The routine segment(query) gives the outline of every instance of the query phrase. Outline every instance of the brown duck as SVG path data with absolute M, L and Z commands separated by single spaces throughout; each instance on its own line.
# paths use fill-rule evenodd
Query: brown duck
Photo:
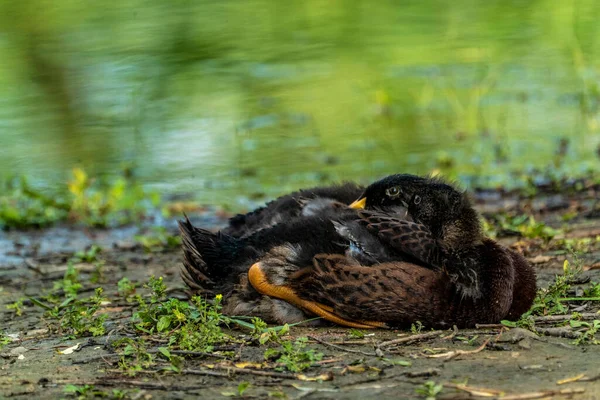
M 439 180 L 415 177 L 410 175 L 395 175 L 369 186 L 359 200 L 353 203 L 354 208 L 364 207 L 388 211 L 359 211 L 358 218 L 337 220 L 335 226 L 324 219 L 307 219 L 296 223 L 327 234 L 316 239 L 310 235 L 293 235 L 295 240 L 268 243 L 263 249 L 260 261 L 252 265 L 245 275 L 247 264 L 228 277 L 231 298 L 228 310 L 235 314 L 265 314 L 278 322 L 293 322 L 306 316 L 301 310 L 339 324 L 356 327 L 405 326 L 418 320 L 431 327 L 464 326 L 517 318 L 530 307 L 535 291 L 535 275 L 523 257 L 482 236 L 478 218 L 465 195 Z M 328 237 L 337 238 L 346 240 L 345 246 L 326 250 L 321 249 Z M 268 228 L 262 235 L 277 236 Z M 187 260 L 186 271 L 195 269 Z M 278 224 L 280 230 L 288 224 Z M 259 297 L 252 288 L 264 295 Z

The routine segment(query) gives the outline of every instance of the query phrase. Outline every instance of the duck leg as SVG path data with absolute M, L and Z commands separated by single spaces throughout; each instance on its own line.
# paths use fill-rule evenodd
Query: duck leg
M 248 277 L 249 281 L 258 292 L 262 294 L 280 299 L 306 310 L 336 324 L 349 327 L 362 329 L 379 328 L 384 328 L 388 326 L 384 323 L 373 321 L 351 321 L 338 316 L 333 313 L 333 308 L 316 302 L 305 300 L 299 297 L 292 288 L 284 285 L 278 285 L 270 282 L 268 276 L 265 272 L 262 262 L 259 262 L 252 265 L 248 273 Z

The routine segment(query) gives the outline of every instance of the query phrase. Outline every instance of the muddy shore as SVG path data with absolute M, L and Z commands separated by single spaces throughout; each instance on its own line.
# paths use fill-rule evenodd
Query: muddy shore
M 39 231 L 0 232 L 0 331 L 10 341 L 0 349 L 0 398 L 66 398 L 65 385 L 94 385 L 83 397 L 166 399 L 240 397 L 310 399 L 337 398 L 359 399 L 376 395 L 382 398 L 426 398 L 422 390 L 427 380 L 439 385 L 438 399 L 458 399 L 482 396 L 520 399 L 573 397 L 579 399 L 600 399 L 600 347 L 593 344 L 575 345 L 571 332 L 578 331 L 568 326 L 563 330 L 542 320 L 535 325 L 539 332 L 550 327 L 549 335 L 539 335 L 522 328 L 507 329 L 501 325 L 476 329 L 430 333 L 425 329 L 418 333 L 378 330 L 361 332 L 364 337 L 351 336 L 348 329 L 292 327 L 288 338 L 308 337 L 308 347 L 322 353 L 323 357 L 300 375 L 284 370 L 264 359 L 265 346 L 248 340 L 245 344 L 231 344 L 224 351 L 232 354 L 223 359 L 217 347 L 213 356 L 186 357 L 180 372 L 141 372 L 132 377 L 119 369 L 111 344 L 116 337 L 131 335 L 127 327 L 135 306 L 117 297 L 117 282 L 125 276 L 132 282 L 145 283 L 151 275 L 163 276 L 171 297 L 185 298 L 179 271 L 182 256 L 177 248 L 150 252 L 133 239 L 141 228 L 129 227 L 114 231 L 60 227 Z M 554 230 L 550 241 L 541 234 L 497 223 L 494 231 L 500 241 L 523 253 L 535 266 L 540 287 L 546 287 L 562 271 L 565 259 L 584 269 L 571 288 L 573 297 L 583 297 L 582 292 L 600 280 L 600 214 L 596 189 L 588 188 L 565 195 L 549 194 L 530 199 L 494 191 L 477 193 L 477 207 L 490 221 L 501 215 L 532 215 L 538 223 Z M 43 309 L 29 299 L 51 290 L 55 281 L 62 280 L 74 252 L 85 250 L 93 243 L 103 248 L 96 262 L 73 262 L 83 286 L 78 293 L 90 296 L 96 287 L 102 287 L 109 301 L 100 312 L 108 314 L 106 335 L 69 339 L 51 330 Z M 577 311 L 590 323 L 600 307 L 600 301 L 569 301 L 567 316 Z M 195 224 L 216 228 L 226 222 L 226 217 L 207 212 L 196 216 Z M 235 338 L 248 338 L 248 330 L 231 327 L 224 330 Z M 21 315 L 5 307 L 19 300 L 23 302 Z M 167 231 L 175 233 L 174 220 L 165 223 Z M 77 344 L 78 349 L 69 354 L 59 353 Z M 247 390 L 238 390 L 240 382 L 250 382 Z M 164 341 L 150 337 L 149 341 L 159 347 Z M 401 339 L 400 343 L 385 345 L 386 341 Z

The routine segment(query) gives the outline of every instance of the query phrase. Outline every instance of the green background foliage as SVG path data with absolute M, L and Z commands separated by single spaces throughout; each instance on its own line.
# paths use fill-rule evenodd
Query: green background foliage
M 28 175 L 34 187 L 49 191 L 59 182 L 66 182 L 73 166 L 80 166 L 92 176 L 115 176 L 125 163 L 135 165 L 138 178 L 147 186 L 167 192 L 193 192 L 205 203 L 238 205 L 248 198 L 263 199 L 303 186 L 344 179 L 367 180 L 398 171 L 425 173 L 438 169 L 468 185 L 519 185 L 528 179 L 580 175 L 598 167 L 600 92 L 599 3 L 592 0 L 565 2 L 548 1 L 333 1 L 282 2 L 275 0 L 196 1 L 119 1 L 27 0 L 0 4 L 0 99 L 0 170 L 4 176 Z

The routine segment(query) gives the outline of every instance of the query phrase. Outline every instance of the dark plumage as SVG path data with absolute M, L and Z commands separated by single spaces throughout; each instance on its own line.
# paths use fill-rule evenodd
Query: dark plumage
M 534 293 L 535 281 L 531 269 L 523 257 L 506 249 L 490 239 L 484 239 L 480 247 L 481 256 L 487 260 L 485 279 L 480 283 L 481 297 L 466 297 L 444 273 L 406 262 L 388 262 L 365 267 L 342 255 L 319 255 L 315 257 L 312 265 L 298 270 L 288 277 L 285 284 L 302 302 L 293 301 L 291 303 L 303 308 L 303 302 L 315 304 L 342 320 L 375 327 L 375 322 L 384 322 L 386 326 L 406 327 L 418 320 L 429 327 L 470 327 L 478 323 L 496 323 L 505 318 L 516 319 L 529 308 L 531 301 L 522 298 Z M 279 253 L 265 258 L 251 267 L 251 275 L 256 268 L 267 277 L 274 276 L 274 270 L 295 270 L 288 264 L 290 255 L 278 248 Z
M 517 318 L 530 307 L 535 293 L 535 275 L 523 257 L 484 237 L 477 214 L 464 194 L 439 180 L 408 175 L 396 175 L 377 182 L 367 188 L 352 207 L 372 209 L 353 211 L 339 205 L 339 199 L 325 200 L 318 196 L 301 204 L 292 196 L 281 202 L 283 214 L 275 204 L 256 213 L 247 214 L 248 228 L 239 227 L 215 234 L 194 227 L 187 221 L 179 223 L 183 238 L 184 264 L 183 278 L 193 290 L 206 295 L 222 293 L 229 298 L 224 311 L 234 315 L 257 315 L 270 322 L 296 322 L 307 318 L 303 310 L 343 325 L 365 328 L 385 325 L 402 326 L 418 320 L 432 326 L 470 326 L 477 322 L 497 322 L 503 318 Z M 264 216 L 297 215 L 280 224 Z M 313 211 L 304 214 L 306 207 Z
M 222 232 L 216 233 L 193 227 L 188 219 L 179 223 L 183 246 L 184 264 L 182 271 L 182 278 L 194 293 L 207 297 L 212 297 L 219 293 L 224 294 L 224 312 L 230 315 L 248 315 L 259 316 L 265 321 L 279 323 L 292 323 L 308 319 L 311 315 L 304 312 L 290 303 L 258 293 L 249 282 L 247 274 L 251 265 L 259 260 L 285 250 L 296 254 L 292 263 L 273 272 L 272 279 L 279 278 L 283 279 L 299 269 L 299 265 L 309 265 L 314 255 L 324 252 L 332 254 L 342 254 L 349 248 L 346 240 L 338 234 L 336 227 L 329 218 L 335 216 L 342 220 L 353 221 L 356 217 L 356 211 L 349 209 L 335 211 L 323 212 L 318 216 L 294 218 L 286 223 L 278 224 L 270 228 L 260 230 L 249 236 L 241 238 L 235 238 Z M 376 240 L 364 227 L 360 227 L 364 234 Z M 338 228 L 343 223 L 337 222 Z
M 257 231 L 270 228 L 282 222 L 286 222 L 294 218 L 302 216 L 315 216 L 323 209 L 337 202 L 347 205 L 353 201 L 364 191 L 364 187 L 351 183 L 345 183 L 326 187 L 318 187 L 300 190 L 278 198 L 268 203 L 264 206 L 246 214 L 239 214 L 231 218 L 227 227 L 222 230 L 223 233 L 236 237 L 248 237 Z

